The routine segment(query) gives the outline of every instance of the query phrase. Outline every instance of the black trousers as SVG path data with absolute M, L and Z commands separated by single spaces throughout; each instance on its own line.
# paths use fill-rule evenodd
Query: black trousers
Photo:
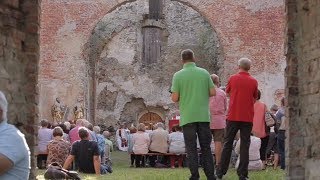
M 190 180 L 198 180 L 200 177 L 198 169 L 199 167 L 197 147 L 197 137 L 198 137 L 201 149 L 202 162 L 202 166 L 206 175 L 208 180 L 215 180 L 214 169 L 213 156 L 211 151 L 211 147 L 210 147 L 212 139 L 212 135 L 210 130 L 209 123 L 203 122 L 196 122 L 194 123 L 190 123 L 183 126 L 182 125 L 183 131 L 183 132 L 186 148 L 187 156 L 188 160 L 188 164 L 191 174 Z
M 132 154 L 130 155 L 131 159 L 131 165 L 133 165 L 135 161 L 135 157 L 136 159 L 135 154 Z
M 144 167 L 145 165 L 145 160 L 143 155 L 135 155 L 135 163 L 136 167 Z
M 261 138 L 260 137 L 261 141 L 260 154 L 260 159 L 263 161 L 265 161 L 267 156 L 267 153 L 266 153 L 269 140 L 269 135 L 265 136 L 267 137 Z
M 241 142 L 240 147 L 240 161 L 238 169 L 237 168 L 237 173 L 240 178 L 247 177 L 248 177 L 249 152 L 250 142 L 250 136 L 252 128 L 252 123 L 246 122 L 231 121 L 227 121 L 226 132 L 225 139 L 224 137 L 224 142 L 221 159 L 221 163 L 219 169 L 218 167 L 217 175 L 220 176 L 224 175 L 227 173 L 230 161 L 233 145 L 234 139 L 239 129 L 240 131 L 240 138 Z
M 37 167 L 40 169 L 46 169 L 46 165 L 47 159 L 48 154 L 38 154 L 37 157 Z

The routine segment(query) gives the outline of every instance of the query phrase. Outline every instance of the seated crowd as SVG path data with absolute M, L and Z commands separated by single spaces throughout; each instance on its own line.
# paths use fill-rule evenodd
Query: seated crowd
M 54 125 L 53 127 L 45 120 L 41 120 L 41 127 L 38 132 L 37 165 L 39 169 L 49 168 L 50 164 L 56 163 L 60 165 L 65 169 L 72 169 L 84 173 L 90 173 L 101 174 L 112 173 L 110 153 L 113 149 L 112 142 L 107 138 L 111 135 L 108 131 L 104 131 L 102 135 L 99 126 L 94 126 L 85 119 L 78 119 L 75 125 L 73 125 L 68 122 L 61 124 Z

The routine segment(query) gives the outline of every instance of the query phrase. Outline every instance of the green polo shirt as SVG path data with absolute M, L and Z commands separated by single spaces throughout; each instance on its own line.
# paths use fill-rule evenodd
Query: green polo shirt
M 209 97 L 210 89 L 214 87 L 212 80 L 208 71 L 202 68 L 197 67 L 194 62 L 184 64 L 183 69 L 175 73 L 173 77 L 171 91 L 179 93 L 179 98 L 180 120 L 180 126 L 190 123 L 197 122 L 210 122 L 209 101 Z

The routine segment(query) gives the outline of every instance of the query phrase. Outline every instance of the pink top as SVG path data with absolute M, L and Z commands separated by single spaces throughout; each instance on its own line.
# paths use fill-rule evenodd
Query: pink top
M 75 127 L 72 129 L 71 129 L 69 133 L 70 143 L 73 144 L 73 142 L 78 141 L 76 140 L 81 140 L 78 134 L 78 131 L 81 126 L 77 126 Z
M 137 131 L 139 132 L 133 134 L 132 140 L 133 144 L 133 152 L 136 154 L 147 154 L 149 150 L 150 140 L 149 134 L 141 131 Z
M 209 101 L 210 107 L 211 120 L 210 127 L 212 129 L 224 129 L 226 126 L 226 120 L 227 104 L 227 100 L 226 93 L 222 90 L 220 88 L 216 88 L 216 96 L 212 96 Z
M 256 101 L 254 105 L 254 114 L 253 123 L 252 132 L 256 137 L 263 138 L 267 136 L 266 132 L 265 119 L 266 105 L 263 103 L 259 101 Z

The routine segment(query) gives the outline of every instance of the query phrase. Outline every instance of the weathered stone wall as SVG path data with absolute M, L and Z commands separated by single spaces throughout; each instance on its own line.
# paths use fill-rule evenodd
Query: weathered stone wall
M 94 112 L 99 104 L 97 97 L 99 92 L 103 91 L 104 87 L 109 85 L 104 80 L 99 82 L 95 77 L 100 74 L 99 63 L 95 64 L 101 57 L 102 63 L 110 57 L 114 56 L 129 70 L 121 75 L 130 73 L 134 76 L 138 75 L 136 66 L 129 67 L 127 63 L 138 64 L 141 55 L 137 52 L 141 51 L 141 36 L 137 30 L 143 13 L 148 13 L 148 0 L 139 1 L 141 11 L 135 14 L 128 4 L 133 4 L 139 2 L 132 0 L 123 1 L 85 0 L 76 1 L 68 0 L 43 0 L 42 9 L 41 50 L 39 83 L 40 91 L 40 117 L 50 119 L 50 109 L 54 99 L 59 96 L 65 104 L 72 108 L 78 96 L 84 96 L 89 112 Z M 178 6 L 174 5 L 180 2 L 187 11 L 196 13 L 199 18 L 208 22 L 214 35 L 213 42 L 219 42 L 219 48 L 224 61 L 216 61 L 224 68 L 218 68 L 224 86 L 229 75 L 237 71 L 237 59 L 245 56 L 251 58 L 254 64 L 252 73 L 259 81 L 263 94 L 263 99 L 270 107 L 279 97 L 283 96 L 284 83 L 283 72 L 285 65 L 285 59 L 283 54 L 284 34 L 284 5 L 282 1 L 278 0 L 263 1 L 257 0 L 242 0 L 236 1 L 230 0 L 218 1 L 196 0 L 180 0 L 178 1 L 165 1 L 171 5 L 164 12 L 175 11 L 179 12 Z M 161 94 L 154 101 L 158 101 L 161 106 L 169 101 L 168 93 L 160 90 L 166 88 L 171 81 L 168 76 L 162 74 L 179 68 L 175 66 L 171 67 L 163 66 L 158 77 L 147 70 L 144 77 L 141 72 L 141 82 L 151 78 L 159 78 L 165 83 L 159 90 L 158 85 L 153 84 L 145 89 L 154 89 Z M 104 28 L 113 27 L 108 34 L 109 38 L 101 37 L 91 38 L 99 24 L 114 14 L 124 7 L 128 7 L 127 22 L 124 18 L 121 25 L 107 24 Z M 178 51 L 184 46 L 179 46 L 179 42 L 175 41 L 170 44 L 178 46 L 170 46 L 163 55 L 165 62 L 169 62 L 170 58 L 175 61 L 178 57 Z M 141 83 L 136 83 L 137 79 L 133 81 L 130 76 L 127 80 L 123 79 L 119 82 L 128 82 L 122 87 L 134 87 L 135 92 L 130 94 L 139 94 Z M 177 18 L 176 24 L 182 21 L 193 22 L 188 16 L 176 14 L 176 18 L 170 17 L 166 13 L 168 21 L 174 25 Z M 106 44 L 104 53 L 88 52 L 88 50 L 93 49 L 96 45 L 102 43 Z M 121 91 L 117 96 L 122 98 L 124 102 L 129 102 L 131 98 L 125 98 Z M 113 115 L 119 119 L 120 116 L 122 104 Z M 171 35 L 175 39 L 179 39 L 180 35 L 176 29 Z M 96 94 L 88 91 L 90 89 L 97 89 Z M 127 56 L 132 60 L 120 61 Z M 87 61 L 90 54 L 92 61 Z M 177 26 L 182 30 L 186 27 Z M 171 39 L 167 39 L 168 46 Z M 116 49 L 120 45 L 123 49 Z M 110 71 L 105 75 L 112 75 Z M 94 67 L 91 71 L 88 66 Z M 97 54 L 93 59 L 92 54 Z M 130 39 L 122 39 L 126 36 Z M 131 97 L 141 98 L 135 95 Z M 133 50 L 132 45 L 136 45 Z M 97 52 L 102 51 L 97 48 Z M 148 105 L 158 105 L 146 103 Z M 118 67 L 119 63 L 114 65 Z
M 288 106 L 287 111 L 289 129 L 287 132 L 288 138 L 286 143 L 287 151 L 286 157 L 288 164 L 288 179 L 319 179 L 320 175 L 319 169 L 320 163 L 320 144 L 319 140 L 320 136 L 320 127 L 319 123 L 320 119 L 320 70 L 319 72 L 320 64 L 320 2 L 316 0 L 301 1 L 293 0 L 286 0 L 286 6 L 287 18 L 288 22 L 287 27 L 287 57 L 286 80 L 286 94 Z
M 39 49 L 38 34 L 40 18 L 40 5 L 38 0 L 4 0 L 0 2 L 0 90 L 4 92 L 8 100 L 9 105 L 8 114 L 8 122 L 20 127 L 19 129 L 25 134 L 27 141 L 32 153 L 30 157 L 33 157 L 33 148 L 35 144 L 36 124 L 38 116 L 38 91 L 36 86 L 38 78 L 38 69 Z M 36 178 L 33 170 L 30 175 L 30 179 Z M 31 166 L 34 167 L 34 158 L 32 158 Z
M 154 107 L 162 109 L 161 113 L 166 117 L 176 111 L 172 102 L 168 91 L 170 87 L 173 74 L 181 68 L 180 57 L 181 50 L 188 48 L 193 49 L 199 61 L 198 65 L 207 69 L 212 73 L 219 73 L 219 65 L 223 64 L 222 50 L 216 34 L 210 25 L 200 14 L 190 7 L 177 2 L 165 1 L 164 10 L 164 16 L 162 20 L 153 22 L 144 18 L 146 13 L 144 6 L 145 1 L 140 0 L 130 3 L 124 4 L 105 16 L 97 25 L 87 45 L 89 50 L 88 61 L 93 61 L 94 65 L 90 69 L 96 69 L 97 77 L 96 89 L 92 89 L 96 94 L 97 103 L 95 120 L 100 123 L 105 122 L 108 126 L 120 120 L 125 122 L 129 119 L 136 121 L 138 114 L 142 111 L 135 111 L 129 107 L 125 107 L 127 103 L 133 104 L 132 99 L 139 98 L 143 100 L 145 105 L 144 110 Z M 161 57 L 159 61 L 151 64 L 146 64 L 142 62 L 143 31 L 143 27 L 153 23 L 161 24 L 162 28 Z M 137 109 L 133 105 L 132 108 Z

